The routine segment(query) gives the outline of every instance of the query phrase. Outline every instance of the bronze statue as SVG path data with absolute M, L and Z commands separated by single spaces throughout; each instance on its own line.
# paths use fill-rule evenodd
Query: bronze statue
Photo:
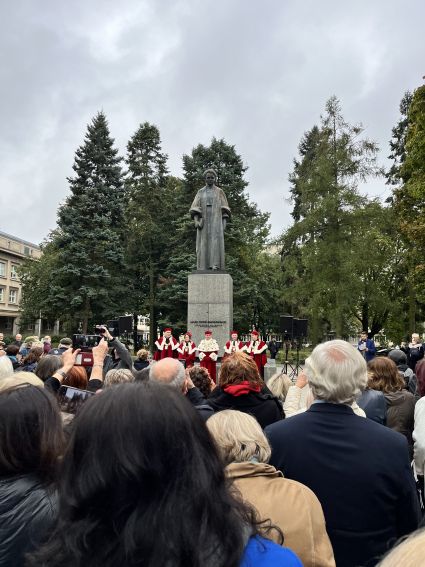
M 204 172 L 206 186 L 198 191 L 191 206 L 190 212 L 197 230 L 196 248 L 197 258 L 197 270 L 225 270 L 224 232 L 226 225 L 227 219 L 230 218 L 230 210 L 226 196 L 222 189 L 215 185 L 217 174 L 213 169 L 209 169 Z

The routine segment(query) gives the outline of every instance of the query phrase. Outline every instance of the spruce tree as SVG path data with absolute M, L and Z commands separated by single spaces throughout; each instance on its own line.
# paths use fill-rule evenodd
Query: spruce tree
M 108 318 L 121 314 L 125 304 L 125 282 L 122 278 L 123 262 L 123 214 L 125 203 L 125 194 L 121 166 L 121 159 L 110 135 L 107 121 L 103 112 L 99 112 L 88 126 L 84 143 L 77 149 L 73 166 L 74 176 L 69 178 L 70 194 L 58 212 L 58 227 L 51 237 L 51 252 L 56 255 L 54 266 L 52 270 L 51 286 L 46 292 L 53 309 L 70 318 L 74 323 L 81 322 L 83 332 L 87 332 L 89 323 L 102 323 Z
M 148 312 L 150 316 L 150 347 L 152 351 L 156 337 L 158 312 L 157 289 L 162 268 L 167 261 L 167 243 L 169 236 L 169 203 L 165 197 L 165 190 L 168 182 L 167 157 L 162 151 L 159 131 L 157 127 L 146 122 L 139 127 L 128 143 L 126 161 L 128 168 L 126 183 L 129 198 L 128 205 L 127 255 L 132 295 L 132 313 Z

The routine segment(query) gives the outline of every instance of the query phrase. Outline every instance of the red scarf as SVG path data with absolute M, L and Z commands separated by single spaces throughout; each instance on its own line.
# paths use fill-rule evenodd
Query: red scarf
M 236 397 L 243 395 L 249 394 L 251 392 L 259 393 L 261 391 L 261 387 L 252 385 L 247 381 L 240 382 L 242 383 L 228 385 L 223 388 L 225 392 Z

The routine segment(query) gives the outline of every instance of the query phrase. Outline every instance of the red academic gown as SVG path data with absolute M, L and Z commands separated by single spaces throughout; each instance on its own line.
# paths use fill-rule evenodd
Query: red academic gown
M 226 342 L 226 344 L 224 350 L 223 360 L 227 357 L 234 352 L 243 351 L 247 350 L 243 342 L 238 340 L 234 341 L 230 340 Z
M 215 354 L 218 355 L 219 349 L 217 342 L 213 338 L 211 341 L 207 341 L 204 339 L 199 343 L 198 348 L 199 353 L 204 353 L 205 357 L 200 361 L 200 366 L 207 369 L 212 379 L 216 382 L 216 360 L 211 359 L 211 354 Z M 207 348 L 209 350 L 202 350 Z
M 260 374 L 263 379 L 264 377 L 264 367 L 267 363 L 267 353 L 266 355 L 267 348 L 267 344 L 263 341 L 256 340 L 258 341 L 250 341 L 246 346 L 246 350 L 249 355 L 253 358 L 257 365 Z
M 178 356 L 179 360 L 185 361 L 185 368 L 190 368 L 194 366 L 196 355 L 196 344 L 192 341 L 187 342 L 183 341 L 179 344 L 178 352 Z
M 154 354 L 154 360 L 158 361 L 164 358 L 170 357 L 171 358 L 178 358 L 178 351 L 179 343 L 175 338 L 171 336 L 168 345 L 166 345 L 166 341 L 165 337 L 161 337 L 154 343 L 157 348 Z

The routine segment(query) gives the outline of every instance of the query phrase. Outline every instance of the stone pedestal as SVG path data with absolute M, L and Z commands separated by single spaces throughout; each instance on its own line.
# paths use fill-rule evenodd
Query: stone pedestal
M 192 340 L 198 345 L 203 338 L 206 328 L 211 330 L 220 347 L 219 356 L 223 355 L 225 343 L 229 340 L 229 335 L 233 325 L 233 281 L 230 275 L 223 272 L 199 271 L 188 275 L 188 328 L 192 333 Z

